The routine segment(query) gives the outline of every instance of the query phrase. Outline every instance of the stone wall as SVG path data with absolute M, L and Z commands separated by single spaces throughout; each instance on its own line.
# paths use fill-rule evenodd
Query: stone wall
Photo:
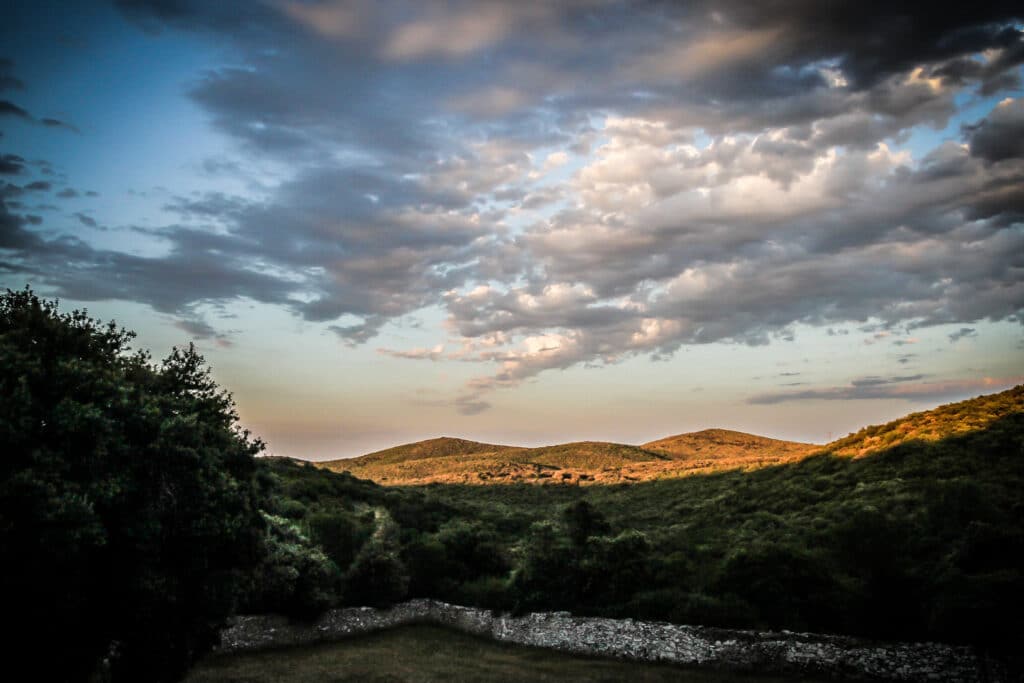
M 875 643 L 852 638 L 801 633 L 729 630 L 651 622 L 571 616 L 568 612 L 534 613 L 518 617 L 428 600 L 414 600 L 381 610 L 366 607 L 331 610 L 313 623 L 297 623 L 278 616 L 238 616 L 222 634 L 221 652 L 229 653 L 341 639 L 350 636 L 408 624 L 425 623 L 441 625 L 499 641 L 547 648 L 580 654 L 779 673 L 800 673 L 842 678 L 911 681 L 999 681 L 1007 678 L 995 663 L 976 654 L 972 648 L 928 643 Z

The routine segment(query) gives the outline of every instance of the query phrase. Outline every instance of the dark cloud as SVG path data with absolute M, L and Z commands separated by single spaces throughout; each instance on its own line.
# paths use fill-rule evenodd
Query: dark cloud
M 765 393 L 749 397 L 748 403 L 758 405 L 770 405 L 792 401 L 817 400 L 854 400 L 895 399 L 916 401 L 964 398 L 982 392 L 988 393 L 1013 386 L 1020 381 L 1020 377 L 998 379 L 990 378 L 958 381 L 913 383 L 889 382 L 869 383 L 827 388 Z
M 468 416 L 479 414 L 491 408 L 491 404 L 477 398 L 465 397 L 461 397 L 455 400 L 455 405 L 459 413 Z
M 11 117 L 53 128 L 64 128 L 75 132 L 79 132 L 77 128 L 73 125 L 53 118 L 45 118 L 37 119 L 30 114 L 27 110 L 8 100 L 0 100 L 0 117 Z
M 56 196 L 62 198 L 75 198 L 79 196 L 78 192 L 72 188 L 66 188 L 56 193 Z
M 210 325 L 206 322 L 198 319 L 183 319 L 175 322 L 175 326 L 197 339 L 205 339 L 217 336 L 217 331 Z
M 872 376 L 851 380 L 851 386 L 856 387 L 870 387 L 907 382 L 917 381 L 925 377 L 921 374 L 916 375 L 883 377 Z
M 15 154 L 4 154 L 0 156 L 0 175 L 16 175 L 22 173 L 25 169 L 25 159 Z
M 98 224 L 95 219 L 85 214 L 81 213 L 75 213 L 74 215 L 82 225 L 84 225 L 87 227 L 96 228 Z
M 33 120 L 31 115 L 26 110 L 7 100 L 0 100 L 0 117 L 5 116 L 9 116 L 26 120 Z
M 410 357 L 463 359 L 495 364 L 496 372 L 469 386 L 458 407 L 468 414 L 488 408 L 482 392 L 519 383 L 544 370 L 619 361 L 635 354 L 666 357 L 683 345 L 722 342 L 760 345 L 793 339 L 802 325 L 827 326 L 833 335 L 870 323 L 875 334 L 904 331 L 895 344 L 911 344 L 908 330 L 921 326 L 1023 318 L 1024 117 L 1021 100 L 1009 98 L 962 132 L 967 147 L 948 140 L 917 160 L 896 150 L 915 131 L 956 123 L 969 97 L 988 97 L 1017 88 L 1024 52 L 1018 3 L 992 2 L 955 5 L 779 2 L 610 3 L 585 1 L 506 3 L 428 2 L 279 3 L 119 0 L 120 11 L 147 30 L 188 31 L 231 50 L 231 66 L 215 65 L 191 79 L 187 95 L 242 154 L 202 161 L 200 172 L 249 181 L 246 169 L 263 163 L 284 170 L 272 186 L 251 182 L 248 197 L 211 193 L 172 197 L 163 208 L 176 222 L 144 233 L 158 247 L 150 258 L 97 248 L 74 238 L 36 230 L 20 207 L 4 207 L 4 260 L 79 298 L 130 298 L 177 317 L 190 333 L 213 335 L 193 313 L 198 305 L 244 298 L 284 307 L 306 320 L 320 322 L 348 343 L 365 343 L 389 323 L 426 306 L 442 306 L 463 348 L 449 353 L 397 351 Z M 827 394 L 880 395 L 921 379 L 867 377 Z M 15 103 L 4 102 L 0 114 L 72 129 L 60 119 L 36 119 Z M 0 187 L 8 201 L 32 188 L 36 183 Z
M 76 126 L 61 120 L 53 118 L 42 118 L 38 120 L 42 125 L 53 128 L 64 128 L 76 132 L 80 132 Z
M 976 337 L 977 333 L 976 329 L 964 327 L 948 335 L 951 342 L 955 342 L 961 339 L 966 338 Z
M 966 128 L 967 138 L 970 145 L 972 155 L 990 162 L 996 162 L 1008 160 L 1018 160 L 1024 157 L 1024 99 L 1007 100 L 995 108 L 988 117 L 977 124 Z

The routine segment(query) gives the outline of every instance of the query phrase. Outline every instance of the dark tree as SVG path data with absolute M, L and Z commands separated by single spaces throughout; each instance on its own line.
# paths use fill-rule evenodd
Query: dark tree
M 130 353 L 131 332 L 89 318 L 84 312 L 60 313 L 55 302 L 40 300 L 29 289 L 0 296 L 0 553 L 0 588 L 13 634 L 4 645 L 23 663 L 33 667 L 36 680 L 82 681 L 102 670 L 112 681 L 178 680 L 196 656 L 207 650 L 248 584 L 265 548 L 254 457 L 263 445 L 239 429 L 231 397 L 218 388 L 195 349 L 177 350 L 158 365 L 144 352 Z
M 611 530 L 609 525 L 600 511 L 596 509 L 586 500 L 580 500 L 566 507 L 563 516 L 569 536 L 575 547 L 582 547 L 590 537 L 600 535 L 608 534 Z

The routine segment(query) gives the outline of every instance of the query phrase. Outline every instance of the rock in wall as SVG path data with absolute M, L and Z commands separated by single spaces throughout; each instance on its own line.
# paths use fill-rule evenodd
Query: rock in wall
M 1003 680 L 1005 676 L 993 661 L 979 656 L 972 648 L 929 643 L 878 643 L 848 637 L 801 633 L 730 630 L 641 621 L 572 616 L 566 612 L 540 613 L 514 616 L 419 598 L 384 610 L 366 607 L 331 610 L 313 623 L 297 623 L 278 616 L 237 616 L 223 633 L 219 652 L 230 653 L 334 640 L 406 624 L 426 623 L 441 625 L 499 641 L 581 654 L 765 672 L 815 674 L 830 677 L 908 681 L 933 681 L 982 682 Z

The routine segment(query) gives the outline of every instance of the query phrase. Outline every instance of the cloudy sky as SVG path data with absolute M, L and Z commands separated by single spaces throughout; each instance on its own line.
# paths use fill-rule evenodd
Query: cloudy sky
M 441 434 L 530 445 L 585 438 L 637 442 L 713 425 L 820 443 L 870 423 L 1024 382 L 1024 15 L 1018 3 L 882 3 L 781 0 L 769 2 L 480 2 L 124 0 L 116 3 L 13 1 L 0 30 L 0 286 L 33 289 L 139 331 L 138 342 L 160 356 L 194 339 L 237 400 L 243 421 L 278 454 L 317 459 L 344 456 Z

